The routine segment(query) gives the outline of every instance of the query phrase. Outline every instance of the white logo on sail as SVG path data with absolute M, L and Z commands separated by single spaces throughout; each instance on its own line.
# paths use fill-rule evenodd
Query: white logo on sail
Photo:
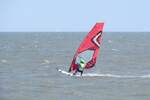
M 102 33 L 103 32 L 99 32 L 93 39 L 93 42 L 99 47 L 100 47 L 100 43 L 98 42 L 98 38 Z

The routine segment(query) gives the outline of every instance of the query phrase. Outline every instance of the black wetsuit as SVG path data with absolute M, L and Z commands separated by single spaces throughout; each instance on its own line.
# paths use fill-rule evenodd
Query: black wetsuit
M 80 70 L 81 66 L 79 63 L 78 67 L 75 72 L 74 75 L 78 72 L 82 73 L 81 74 L 82 77 L 83 71 L 85 69 Z

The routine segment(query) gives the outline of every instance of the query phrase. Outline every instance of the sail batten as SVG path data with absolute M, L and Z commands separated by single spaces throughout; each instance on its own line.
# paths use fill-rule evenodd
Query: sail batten
M 86 64 L 86 68 L 85 66 L 86 69 L 91 68 L 95 65 L 99 52 L 100 47 L 102 40 L 103 29 L 104 23 L 96 23 L 94 27 L 92 29 L 87 35 L 81 43 L 75 54 L 69 69 L 69 72 L 76 70 L 78 66 L 79 60 L 80 56 L 81 57 L 85 60 Z

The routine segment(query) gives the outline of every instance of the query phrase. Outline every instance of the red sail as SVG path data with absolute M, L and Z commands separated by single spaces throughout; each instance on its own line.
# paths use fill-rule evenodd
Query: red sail
M 91 68 L 95 65 L 97 57 L 98 57 L 100 47 L 102 40 L 102 35 L 103 27 L 104 23 L 96 23 L 94 27 L 92 29 L 87 35 L 80 45 L 75 54 L 72 62 L 69 69 L 69 72 L 76 70 L 79 62 L 81 60 L 79 60 L 81 56 L 85 61 L 86 63 L 86 67 L 85 67 L 86 69 Z

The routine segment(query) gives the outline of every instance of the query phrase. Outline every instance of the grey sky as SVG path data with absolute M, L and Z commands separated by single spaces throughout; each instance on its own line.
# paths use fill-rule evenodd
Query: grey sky
M 11 31 L 9 32 L 16 31 L 43 31 L 41 32 L 48 31 L 89 31 L 89 30 L 96 22 L 101 21 L 105 22 L 105 28 L 104 26 L 105 31 L 150 31 L 150 15 L 149 11 L 150 9 L 150 5 L 149 7 L 150 1 L 148 0 L 0 0 L 0 31 Z

